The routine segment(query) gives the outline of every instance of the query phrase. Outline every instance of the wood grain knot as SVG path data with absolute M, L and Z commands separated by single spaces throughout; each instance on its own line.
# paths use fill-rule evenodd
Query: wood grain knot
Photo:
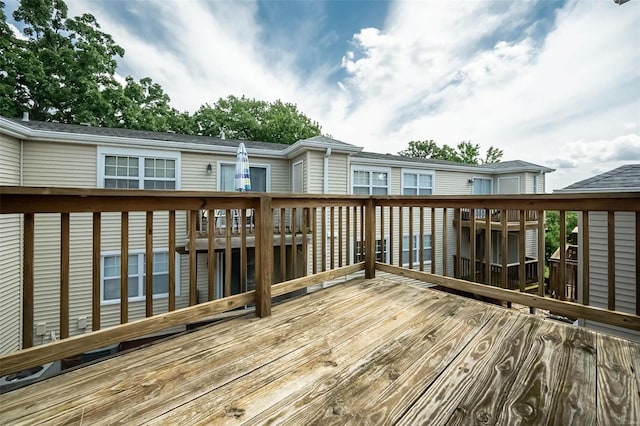
M 394 380 L 399 379 L 397 378 L 401 375 L 400 374 L 392 365 L 389 369 L 388 374 L 389 379 L 393 381 Z
M 528 403 L 522 402 L 514 405 L 514 411 L 519 415 L 522 417 L 526 418 L 530 417 L 534 414 L 535 410 L 533 406 Z
M 238 418 L 244 415 L 245 414 L 245 410 L 240 408 L 227 406 L 224 409 L 227 417 L 231 417 Z
M 337 361 L 329 360 L 328 361 L 324 361 L 324 365 L 326 366 L 333 367 L 337 367 L 338 365 Z
M 341 416 L 345 413 L 345 408 L 342 400 L 336 400 L 332 405 L 332 412 L 334 415 Z
M 490 414 L 483 410 L 477 412 L 475 416 L 477 421 L 481 423 L 485 424 L 489 423 L 491 418 Z

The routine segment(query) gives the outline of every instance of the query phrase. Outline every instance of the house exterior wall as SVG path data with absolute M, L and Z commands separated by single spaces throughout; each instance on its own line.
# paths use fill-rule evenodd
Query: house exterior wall
M 636 278 L 636 262 L 635 243 L 636 233 L 634 212 L 615 212 L 615 290 L 616 310 L 629 313 L 635 313 L 635 304 L 637 287 Z M 608 237 L 607 212 L 589 212 L 589 299 L 590 305 L 607 309 L 608 304 Z M 583 320 L 583 325 L 596 330 L 638 341 L 640 341 L 640 332 L 613 326 L 589 320 Z M 578 268 L 578 283 L 584 282 L 582 268 Z M 579 232 L 579 247 L 584 247 L 584 233 Z M 582 301 L 582 286 L 578 284 L 578 298 Z M 579 230 L 582 230 L 583 216 L 579 214 Z M 579 263 L 583 262 L 584 257 L 582 250 L 579 250 Z
M 14 214 L 10 215 L 0 215 L 0 315 L 0 354 L 19 350 L 21 346 L 21 323 L 22 239 L 22 222 L 21 215 Z M 0 135 L 0 185 L 20 185 L 20 163 L 21 141 L 4 135 Z

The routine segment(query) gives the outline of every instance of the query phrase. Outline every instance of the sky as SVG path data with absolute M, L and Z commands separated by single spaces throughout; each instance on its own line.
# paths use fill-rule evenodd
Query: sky
M 557 169 L 547 176 L 547 192 L 624 164 L 640 163 L 640 0 L 618 5 L 611 0 L 473 1 L 446 0 L 430 1 L 309 1 L 91 0 L 67 0 L 70 16 L 89 12 L 126 52 L 119 62 L 118 74 L 138 79 L 148 76 L 162 85 L 177 109 L 193 112 L 202 105 L 230 95 L 296 103 L 301 111 L 322 125 L 322 130 L 333 137 L 374 152 L 397 153 L 412 140 L 432 139 L 441 144 L 455 145 L 464 140 L 479 144 L 483 150 L 493 145 L 504 150 L 503 160 L 523 160 Z M 16 0 L 6 1 L 8 18 L 17 5 Z

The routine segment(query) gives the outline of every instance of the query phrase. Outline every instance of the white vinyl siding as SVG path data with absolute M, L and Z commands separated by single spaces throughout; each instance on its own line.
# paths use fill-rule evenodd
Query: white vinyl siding
M 21 291 L 22 249 L 21 215 L 15 214 L 0 215 L 0 288 L 2 292 L 0 299 L 0 344 L 0 355 L 21 349 L 21 328 L 20 324 L 21 314 Z M 18 186 L 20 182 L 20 141 L 0 134 L 0 185 Z
M 96 188 L 96 147 L 92 146 L 47 142 L 24 142 L 23 154 L 24 156 L 23 185 L 30 186 L 71 187 L 78 188 Z
M 635 242 L 636 234 L 634 213 L 628 212 L 615 212 L 615 309 L 622 312 L 635 313 L 636 281 L 636 263 Z M 589 212 L 589 243 L 590 247 L 589 256 L 589 297 L 590 305 L 607 309 L 608 303 L 608 245 L 607 212 Z M 594 321 L 586 320 L 585 325 L 594 329 L 623 337 L 640 341 L 640 332 L 616 327 Z M 579 267 L 579 283 L 582 279 L 582 269 Z M 580 239 L 579 246 L 584 246 Z M 579 255 L 582 260 L 582 250 Z

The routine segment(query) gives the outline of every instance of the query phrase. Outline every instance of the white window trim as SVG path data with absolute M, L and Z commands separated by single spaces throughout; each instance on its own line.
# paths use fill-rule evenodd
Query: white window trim
M 101 305 L 113 305 L 121 303 L 121 299 L 104 300 L 104 258 L 112 256 L 121 256 L 121 251 L 107 251 L 101 253 L 100 266 L 100 301 Z M 180 257 L 178 253 L 175 253 L 174 257 L 175 269 L 175 288 L 176 296 L 180 296 Z M 129 297 L 128 302 L 138 302 L 146 300 L 146 296 Z M 129 256 L 134 255 L 147 254 L 143 248 L 138 250 L 129 250 Z M 159 294 L 153 294 L 151 299 L 165 299 L 169 297 L 168 293 L 163 293 Z M 153 250 L 153 254 L 160 253 L 169 253 L 168 248 L 159 248 Z M 140 276 L 143 276 L 146 271 L 142 270 L 138 272 Z M 139 266 L 144 263 L 143 262 L 139 262 Z
M 404 195 L 405 183 L 405 174 L 429 175 L 431 176 L 431 195 L 435 195 L 435 171 L 433 170 L 404 169 L 401 169 L 401 194 Z M 419 184 L 419 176 L 418 178 L 417 187 L 419 192 L 420 187 Z M 425 189 L 427 188 L 422 188 Z
M 420 235 L 414 235 L 412 236 L 416 238 L 416 244 L 413 245 L 413 250 L 417 252 L 417 257 L 419 257 L 420 249 Z M 402 260 L 405 251 L 409 253 L 409 245 L 404 245 L 404 237 L 409 237 L 409 234 L 403 234 L 403 249 L 400 255 Z M 413 266 L 415 267 L 420 265 L 419 259 L 415 257 L 411 260 L 413 260 Z M 429 234 L 424 234 L 425 238 L 427 235 L 431 236 L 429 249 L 433 250 L 433 237 Z M 422 264 L 426 266 L 431 264 L 431 257 L 429 257 L 429 260 L 424 260 Z M 408 267 L 410 262 L 404 263 L 403 261 L 403 267 Z
M 475 183 L 475 180 L 489 180 L 491 183 L 491 193 L 489 194 L 477 194 L 473 193 L 473 182 L 472 185 L 472 195 L 491 195 L 495 194 L 494 189 L 493 181 L 494 179 L 490 177 L 482 176 L 473 176 L 473 180 Z
M 519 175 L 518 176 L 498 177 L 497 180 L 497 194 L 501 194 L 500 189 L 500 182 L 501 180 L 512 179 L 517 179 L 517 186 L 518 192 L 515 194 L 511 194 L 514 195 L 520 194 L 522 193 L 521 188 L 521 179 Z M 509 195 L 507 194 L 502 194 L 505 195 Z
M 181 189 L 181 153 L 178 151 L 168 151 L 144 149 L 123 148 L 99 146 L 97 149 L 97 188 L 104 188 L 105 156 L 121 156 L 138 157 L 139 163 L 139 169 L 140 173 L 138 178 L 142 184 L 140 189 L 144 189 L 144 159 L 146 158 L 175 160 L 175 190 Z
M 250 162 L 250 167 L 261 168 L 266 168 L 266 192 L 271 192 L 271 164 L 263 163 L 254 163 Z M 219 160 L 216 164 L 216 190 L 220 192 L 221 165 L 230 165 L 235 167 L 235 161 L 225 161 Z
M 391 195 L 391 168 L 387 167 L 366 166 L 358 165 L 352 165 L 349 175 L 350 187 L 350 194 L 352 195 L 354 194 L 353 190 L 354 186 L 353 177 L 354 172 L 357 171 L 374 172 L 372 173 L 380 172 L 387 173 L 387 195 Z M 369 184 L 370 196 L 372 187 L 371 182 L 371 178 Z

